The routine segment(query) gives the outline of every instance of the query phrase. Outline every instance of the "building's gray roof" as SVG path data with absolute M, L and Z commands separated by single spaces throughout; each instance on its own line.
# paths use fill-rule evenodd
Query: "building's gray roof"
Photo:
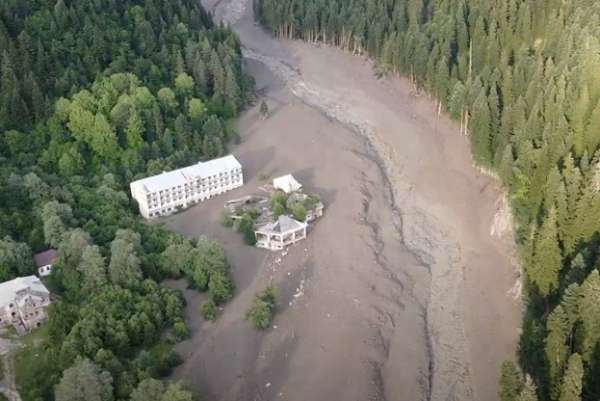
M 58 258 L 58 253 L 55 249 L 50 249 L 43 252 L 38 253 L 34 255 L 34 259 L 35 263 L 38 268 L 48 265 L 54 264 Z
M 181 169 L 182 173 L 187 177 L 193 179 L 197 177 L 206 177 L 218 174 L 219 172 L 228 171 L 237 168 L 241 168 L 241 164 L 234 156 L 230 155 L 222 158 L 212 160 Z
M 20 277 L 6 282 L 0 283 L 0 307 L 4 307 L 15 300 L 16 293 L 29 288 L 33 291 L 44 294 L 49 294 L 49 292 L 37 276 L 33 276 Z
M 161 174 L 143 179 L 140 183 L 145 187 L 146 191 L 151 192 L 155 192 L 180 185 L 184 185 L 186 181 L 185 177 L 181 174 L 181 170 L 173 170 L 175 171 L 165 172 Z
M 256 232 L 267 233 L 284 233 L 298 230 L 306 226 L 306 223 L 300 222 L 285 215 L 281 215 L 276 222 L 267 224 L 259 228 Z
M 153 176 L 142 179 L 131 183 L 131 187 L 138 187 L 143 189 L 147 192 L 155 192 L 176 186 L 183 185 L 187 182 L 195 179 L 208 177 L 219 173 L 220 172 L 242 167 L 238 160 L 232 154 L 224 157 L 204 162 L 200 162 L 194 165 Z

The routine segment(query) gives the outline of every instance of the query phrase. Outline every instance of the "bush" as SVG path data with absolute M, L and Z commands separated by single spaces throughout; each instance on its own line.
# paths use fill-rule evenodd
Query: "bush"
M 217 316 L 217 308 L 216 303 L 212 300 L 210 300 L 206 302 L 201 306 L 201 311 L 202 315 L 205 320 L 212 321 L 216 320 Z
M 174 368 L 182 363 L 182 357 L 173 349 L 173 345 L 165 342 L 161 342 L 148 350 L 142 350 L 133 361 L 137 370 L 142 376 L 159 377 L 165 377 L 171 374 Z M 118 364 L 117 359 L 100 359 L 99 365 L 106 369 L 115 363 Z M 113 354 L 107 353 L 113 357 L 114 358 Z
M 207 269 L 203 268 L 195 268 L 188 276 L 188 281 L 191 287 L 197 290 L 202 292 L 208 290 L 209 274 L 210 274 Z
M 230 213 L 229 213 L 228 209 L 223 209 L 220 220 L 222 225 L 229 228 L 233 227 L 234 223 Z
M 272 313 L 271 309 L 267 303 L 263 301 L 256 299 L 252 307 L 248 312 L 247 319 L 251 320 L 257 329 L 263 330 L 269 328 L 271 324 L 272 318 Z
M 161 365 L 162 370 L 158 373 L 163 377 L 167 376 L 171 374 L 174 368 L 182 364 L 184 360 L 182 356 L 174 350 L 172 348 L 163 360 L 163 365 Z
M 306 210 L 304 206 L 300 203 L 295 203 L 291 208 L 293 215 L 296 220 L 304 222 L 306 219 Z
M 248 211 L 248 214 L 253 221 L 257 219 L 258 218 L 260 214 L 257 208 L 253 208 Z
M 285 211 L 287 201 L 287 197 L 285 193 L 281 191 L 277 191 L 272 195 L 271 200 L 271 206 L 274 210 L 277 206 L 277 205 L 281 205 L 284 209 Z
M 280 204 L 276 204 L 273 208 L 273 213 L 278 217 L 285 214 L 286 212 L 286 208 Z
M 268 286 L 265 290 L 258 294 L 256 296 L 251 308 L 246 312 L 246 319 L 251 321 L 257 329 L 263 330 L 269 328 L 271 325 L 276 306 L 276 300 L 278 293 L 277 289 L 272 286 Z
M 243 234 L 244 240 L 247 245 L 254 246 L 256 243 L 256 238 L 254 230 L 254 223 L 251 217 L 247 214 L 242 217 L 239 223 L 238 227 L 238 231 Z
M 208 287 L 208 292 L 210 297 L 213 302 L 218 305 L 223 303 L 227 301 L 233 297 L 235 286 L 229 274 L 224 271 L 220 270 L 212 273 L 210 279 Z
M 180 341 L 188 337 L 189 335 L 189 330 L 185 322 L 182 319 L 178 319 L 174 322 L 173 327 L 173 332 L 176 338 Z
M 260 106 L 260 113 L 263 118 L 268 118 L 269 114 L 269 109 L 267 104 L 264 99 L 263 101 L 262 99 Z
M 315 194 L 310 194 L 304 201 L 304 205 L 305 209 L 310 210 L 311 210 L 316 207 L 316 205 L 320 202 L 320 198 L 319 195 Z

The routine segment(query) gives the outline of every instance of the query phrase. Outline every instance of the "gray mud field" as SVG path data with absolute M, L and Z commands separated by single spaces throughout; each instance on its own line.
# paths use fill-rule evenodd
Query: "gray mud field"
M 186 289 L 187 315 L 193 337 L 177 347 L 185 360 L 172 377 L 185 381 L 211 400 L 292 400 L 296 401 L 365 400 L 497 400 L 497 380 L 501 362 L 514 356 L 520 321 L 519 269 L 515 262 L 510 216 L 503 193 L 496 182 L 472 166 L 467 139 L 459 134 L 459 128 L 444 116 L 438 116 L 433 101 L 415 92 L 408 82 L 394 78 L 377 79 L 369 61 L 331 48 L 274 39 L 254 23 L 250 0 L 205 0 L 205 5 L 218 19 L 230 24 L 241 37 L 248 72 L 255 77 L 259 100 L 267 100 L 271 117 L 262 120 L 256 106 L 244 113 L 237 125 L 243 141 L 231 149 L 245 167 L 246 186 L 167 219 L 167 226 L 190 237 L 206 235 L 222 242 L 227 250 L 238 292 L 214 324 L 202 321 L 199 309 L 204 297 Z M 312 229 L 307 240 L 283 253 L 272 253 L 244 246 L 240 236 L 219 224 L 219 214 L 225 200 L 259 192 L 267 178 L 292 172 L 309 190 L 320 193 L 326 206 L 325 216 Z M 259 333 L 243 318 L 255 294 L 271 282 L 282 290 L 273 329 Z

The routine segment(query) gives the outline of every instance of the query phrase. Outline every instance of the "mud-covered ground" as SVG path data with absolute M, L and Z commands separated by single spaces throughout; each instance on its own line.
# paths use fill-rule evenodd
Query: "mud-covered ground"
M 168 219 L 169 226 L 191 237 L 206 234 L 225 243 L 238 287 L 238 296 L 228 304 L 216 323 L 204 323 L 198 315 L 202 296 L 186 291 L 189 303 L 187 314 L 194 336 L 179 347 L 186 361 L 173 376 L 187 381 L 212 400 L 496 400 L 499 364 L 514 354 L 519 322 L 518 271 L 514 263 L 510 219 L 499 185 L 473 168 L 466 139 L 445 116 L 438 117 L 433 102 L 415 93 L 406 81 L 391 78 L 377 79 L 369 61 L 334 49 L 273 39 L 253 22 L 251 0 L 206 0 L 206 6 L 217 18 L 231 24 L 241 37 L 249 71 L 256 77 L 258 94 L 268 102 L 272 116 L 263 121 L 254 107 L 238 121 L 242 142 L 231 150 L 244 164 L 247 186 Z M 292 172 L 308 189 L 321 193 L 327 210 L 306 241 L 284 253 L 272 254 L 244 246 L 238 235 L 219 225 L 219 212 L 225 200 L 256 191 L 263 182 L 258 177 L 273 176 Z M 274 328 L 264 333 L 256 332 L 243 317 L 255 293 L 272 282 L 283 290 Z

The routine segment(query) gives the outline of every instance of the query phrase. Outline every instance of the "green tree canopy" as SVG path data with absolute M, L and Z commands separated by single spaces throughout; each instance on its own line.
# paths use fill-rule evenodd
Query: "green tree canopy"
M 55 397 L 56 401 L 113 401 L 113 394 L 112 379 L 109 373 L 101 370 L 92 362 L 86 359 L 77 359 L 73 366 L 65 370 L 61 379 L 55 390 Z

